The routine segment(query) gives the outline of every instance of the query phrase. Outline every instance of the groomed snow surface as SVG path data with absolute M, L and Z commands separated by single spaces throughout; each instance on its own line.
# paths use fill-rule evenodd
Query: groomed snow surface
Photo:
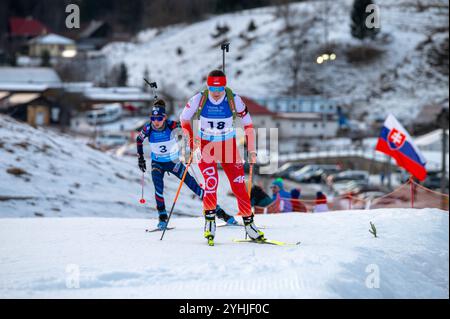
M 319 214 L 289 214 L 257 216 L 258 224 L 266 226 L 265 232 L 269 238 L 291 242 L 302 241 L 299 247 L 281 247 L 265 245 L 232 243 L 232 239 L 244 237 L 243 228 L 218 228 L 215 247 L 208 247 L 202 236 L 202 218 L 174 218 L 172 225 L 177 228 L 167 233 L 164 241 L 159 241 L 160 233 L 146 233 L 144 229 L 153 225 L 155 220 L 133 219 L 82 218 L 0 219 L 0 298 L 449 298 L 449 213 L 438 210 L 384 209 L 385 210 L 338 212 Z M 380 237 L 376 239 L 368 232 L 371 220 L 376 226 Z

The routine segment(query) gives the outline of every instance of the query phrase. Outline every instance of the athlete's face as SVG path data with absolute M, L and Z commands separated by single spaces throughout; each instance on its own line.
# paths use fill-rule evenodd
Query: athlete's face
M 216 91 L 210 90 L 210 93 L 213 99 L 217 101 L 221 99 L 225 94 L 225 91 Z
M 166 116 L 156 116 L 151 118 L 152 122 L 152 125 L 157 129 L 162 128 L 164 125 L 166 121 Z

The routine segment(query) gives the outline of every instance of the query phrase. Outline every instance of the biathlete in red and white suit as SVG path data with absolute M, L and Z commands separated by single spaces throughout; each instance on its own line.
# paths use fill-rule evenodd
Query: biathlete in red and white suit
M 194 152 L 194 142 L 191 120 L 199 120 L 199 134 L 196 138 L 196 148 L 200 148 L 201 157 L 198 164 L 205 181 L 205 195 L 203 199 L 203 204 L 205 219 L 205 237 L 209 241 L 213 241 L 216 229 L 215 216 L 215 211 L 217 204 L 217 190 L 219 181 L 217 167 L 217 163 L 220 163 L 229 180 L 233 192 L 237 199 L 239 211 L 238 215 L 242 216 L 247 234 L 252 240 L 264 240 L 264 235 L 254 223 L 254 216 L 251 210 L 251 204 L 245 182 L 244 164 L 238 152 L 236 141 L 236 133 L 234 125 L 235 118 L 240 118 L 245 129 L 250 163 L 256 163 L 256 155 L 254 131 L 251 117 L 245 104 L 240 97 L 227 88 L 227 80 L 225 75 L 222 71 L 216 70 L 209 74 L 207 82 L 208 89 L 192 97 L 186 106 L 181 116 L 182 127 L 189 140 L 190 149 Z

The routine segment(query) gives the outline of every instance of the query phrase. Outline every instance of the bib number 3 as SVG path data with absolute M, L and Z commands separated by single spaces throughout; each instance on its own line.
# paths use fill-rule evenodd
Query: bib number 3
M 167 153 L 168 149 L 167 151 L 167 146 L 163 145 L 161 145 L 160 148 L 160 153 L 165 154 L 163 153 Z

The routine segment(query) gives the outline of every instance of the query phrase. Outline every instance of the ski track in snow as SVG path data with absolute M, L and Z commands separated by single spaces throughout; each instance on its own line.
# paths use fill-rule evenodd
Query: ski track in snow
M 232 238 L 241 238 L 244 234 L 243 228 L 218 228 L 215 247 L 208 247 L 202 236 L 203 218 L 177 218 L 171 223 L 177 229 L 167 232 L 164 241 L 160 241 L 160 233 L 149 234 L 144 231 L 149 222 L 141 219 L 74 218 L 54 219 L 0 219 L 0 298 L 175 298 L 438 298 L 449 298 L 448 213 L 433 209 L 418 210 L 404 209 L 383 209 L 385 210 L 340 212 L 324 214 L 285 214 L 273 216 L 257 216 L 257 222 L 269 226 L 265 231 L 268 238 L 292 242 L 301 241 L 300 247 L 280 247 L 265 245 L 232 243 Z M 67 265 L 76 264 L 80 271 L 80 289 L 66 289 Z M 379 268 L 380 285 L 378 289 L 367 289 L 366 282 L 372 264 Z M 380 237 L 375 239 L 368 231 L 370 220 L 376 225 Z

